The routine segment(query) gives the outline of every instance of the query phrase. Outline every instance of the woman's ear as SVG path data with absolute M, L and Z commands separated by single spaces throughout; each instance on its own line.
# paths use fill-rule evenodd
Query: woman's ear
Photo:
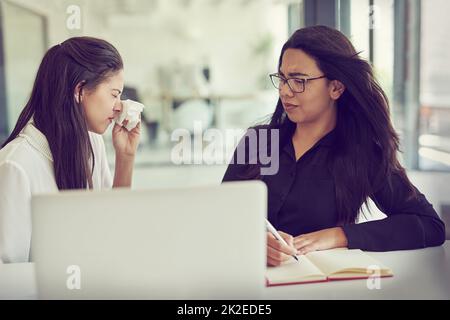
M 330 97 L 334 100 L 338 100 L 345 90 L 345 87 L 340 81 L 336 80 L 332 80 L 330 84 Z
M 85 83 L 85 81 L 80 81 L 76 86 L 74 92 L 75 101 L 79 104 L 82 102 L 83 94 L 83 87 Z

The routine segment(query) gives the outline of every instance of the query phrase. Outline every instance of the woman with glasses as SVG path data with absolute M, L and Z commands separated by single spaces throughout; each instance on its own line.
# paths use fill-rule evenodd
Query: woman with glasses
M 283 46 L 279 61 L 278 72 L 269 76 L 279 92 L 279 99 L 269 124 L 248 129 L 257 133 L 259 143 L 251 144 L 248 134 L 242 139 L 222 181 L 259 179 L 265 182 L 268 188 L 268 219 L 287 242 L 286 246 L 277 241 L 271 233 L 267 233 L 267 260 L 269 265 L 278 265 L 294 254 L 305 254 L 312 251 L 343 247 L 374 251 L 384 251 L 420 248 L 441 245 L 445 240 L 445 226 L 425 197 L 409 180 L 397 157 L 399 149 L 399 138 L 392 125 L 389 115 L 389 105 L 385 94 L 375 79 L 370 64 L 359 57 L 352 44 L 341 32 L 325 26 L 315 26 L 297 30 Z M 369 197 L 387 217 L 380 220 L 356 223 L 363 205 L 367 205 Z M 264 163 L 260 161 L 261 147 L 266 153 L 277 152 L 279 166 L 275 174 L 261 174 Z M 278 141 L 272 141 L 269 133 L 265 143 L 261 143 L 262 135 L 276 130 Z M 245 161 L 238 162 L 237 150 L 246 150 Z
M 0 153 L 0 263 L 25 262 L 29 261 L 31 234 L 31 217 L 30 202 L 32 195 L 72 189 L 107 189 L 113 187 L 126 187 L 131 185 L 133 166 L 140 135 L 140 125 L 129 131 L 116 123 L 112 132 L 112 136 L 115 153 L 115 172 L 113 180 L 108 165 L 104 143 L 101 136 L 112 123 L 121 110 L 120 98 L 124 85 L 123 62 L 121 56 L 114 46 L 104 40 L 88 37 L 74 37 L 50 48 L 44 56 L 38 70 L 31 94 L 11 134 L 1 148 Z

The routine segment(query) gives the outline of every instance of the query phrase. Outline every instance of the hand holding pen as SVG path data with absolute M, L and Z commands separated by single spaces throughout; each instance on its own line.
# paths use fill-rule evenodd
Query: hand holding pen
M 282 232 L 278 232 L 270 223 L 267 219 L 266 221 L 266 225 L 268 233 L 267 238 L 267 261 L 269 265 L 276 266 L 289 259 L 292 257 L 298 261 L 297 252 L 293 244 L 293 237 L 290 235 Z

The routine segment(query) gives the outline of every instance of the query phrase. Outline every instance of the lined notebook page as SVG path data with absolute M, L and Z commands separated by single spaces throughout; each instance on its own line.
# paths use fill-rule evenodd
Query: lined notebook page
M 298 262 L 293 258 L 285 262 L 281 265 L 277 267 L 268 267 L 266 272 L 266 276 L 270 284 L 276 284 L 298 282 L 303 282 L 321 280 L 325 280 L 326 276 L 313 264 L 304 256 L 298 256 L 299 260 Z
M 311 252 L 306 255 L 308 259 L 327 275 L 347 271 L 346 273 L 360 273 L 364 275 L 368 275 L 367 271 L 370 266 L 377 266 L 382 273 L 383 274 L 389 274 L 391 273 L 390 269 L 377 260 L 371 257 L 359 249 L 352 249 L 350 250 L 338 248 L 340 249 L 335 249 Z

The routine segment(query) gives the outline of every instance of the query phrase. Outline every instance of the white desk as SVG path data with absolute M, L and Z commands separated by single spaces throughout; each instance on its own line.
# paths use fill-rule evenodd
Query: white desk
M 13 264 L 0 264 L 0 299 L 26 299 L 28 300 L 37 298 L 37 294 L 35 280 L 34 267 L 34 263 L 17 263 Z
M 380 289 L 368 289 L 366 280 L 335 281 L 323 283 L 293 285 L 267 288 L 265 298 L 270 299 L 349 299 L 353 300 L 360 299 L 450 299 L 450 241 L 446 241 L 443 246 L 416 250 L 384 252 L 366 252 L 393 270 L 394 277 L 380 279 Z
M 337 281 L 333 282 L 272 287 L 266 288 L 262 298 L 269 299 L 394 299 L 450 299 L 450 241 L 446 241 L 444 246 L 417 250 L 378 253 L 372 252 L 368 253 L 384 264 L 392 268 L 395 277 L 381 279 L 380 289 L 369 290 L 366 280 Z M 34 263 L 23 263 L 21 264 L 0 264 L 0 299 L 36 299 L 37 295 L 34 277 Z

